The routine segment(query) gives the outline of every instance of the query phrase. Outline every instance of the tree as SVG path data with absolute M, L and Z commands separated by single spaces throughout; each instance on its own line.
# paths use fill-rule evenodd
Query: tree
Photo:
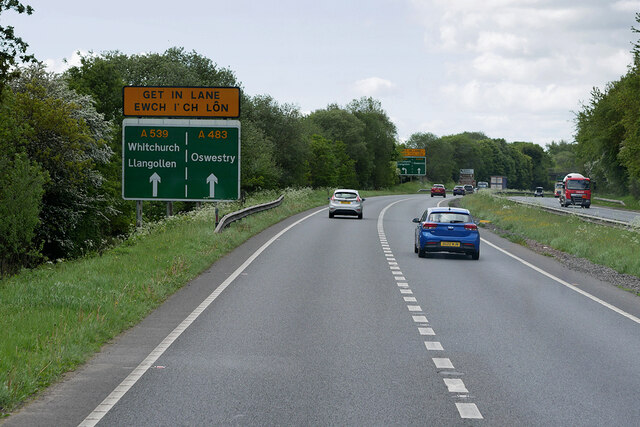
M 311 184 L 315 187 L 336 187 L 338 180 L 337 171 L 338 165 L 331 142 L 319 135 L 312 135 L 310 143 L 310 148 L 312 155 L 310 159 L 310 176 Z
M 552 164 L 550 156 L 548 155 L 540 145 L 530 142 L 514 142 L 513 145 L 522 153 L 530 159 L 531 163 L 531 181 L 530 188 L 539 187 L 537 186 L 545 187 L 548 189 L 553 189 L 552 185 L 550 184 L 548 172 Z
M 406 148 L 426 149 L 428 144 L 438 139 L 436 135 L 432 133 L 424 133 L 420 132 L 412 134 L 405 144 Z
M 0 154 L 0 206 L 0 277 L 15 272 L 19 267 L 32 264 L 31 260 L 39 260 L 39 243 L 35 241 L 36 234 L 35 230 L 40 223 L 39 215 L 44 191 L 43 187 L 48 176 L 35 164 L 28 159 L 25 154 L 19 154 L 12 157 Z
M 392 186 L 395 179 L 395 166 L 391 163 L 396 160 L 397 154 L 395 144 L 397 133 L 396 127 L 384 111 L 380 102 L 370 97 L 364 97 L 353 101 L 348 105 L 348 109 L 365 125 L 363 134 L 365 143 L 368 151 L 372 157 L 373 170 L 371 175 L 365 184 L 365 188 L 372 187 L 377 189 Z
M 122 89 L 123 85 L 176 86 L 240 86 L 232 70 L 219 67 L 210 59 L 203 56 L 194 51 L 188 52 L 179 47 L 173 47 L 162 53 L 153 53 L 134 55 L 127 55 L 118 51 L 110 51 L 97 55 L 91 54 L 81 57 L 81 66 L 71 67 L 64 76 L 70 87 L 82 94 L 90 95 L 94 99 L 96 110 L 113 123 L 109 144 L 114 154 L 108 164 L 97 166 L 103 176 L 107 178 L 105 188 L 113 205 L 114 215 L 109 217 L 112 233 L 118 235 L 127 233 L 131 225 L 135 220 L 135 203 L 121 199 L 121 177 L 122 160 L 121 155 L 122 133 L 121 125 L 123 116 L 122 107 Z M 144 214 L 150 218 L 157 218 L 165 215 L 164 203 L 148 203 Z M 194 206 L 189 203 L 176 203 L 174 207 L 175 211 L 188 210 Z M 261 186 L 255 182 L 250 182 L 249 187 Z M 247 139 L 242 135 L 243 143 Z
M 15 68 L 18 63 L 17 59 L 23 62 L 37 62 L 34 56 L 25 54 L 29 45 L 14 33 L 14 27 L 0 25 L 0 93 L 1 95 L 6 84 L 11 78 L 18 76 L 18 70 Z M 13 10 L 20 14 L 25 13 L 30 16 L 35 10 L 30 6 L 24 5 L 19 0 L 0 0 L 0 14 L 9 10 Z
M 343 143 L 345 152 L 348 157 L 353 160 L 357 182 L 353 187 L 364 188 L 372 172 L 373 168 L 373 156 L 368 150 L 364 138 L 364 131 L 365 125 L 352 113 L 342 108 L 335 104 L 331 104 L 325 109 L 317 110 L 312 113 L 304 120 L 305 132 L 309 137 L 315 133 L 337 143 Z
M 125 85 L 148 86 L 239 86 L 236 76 L 230 69 L 218 67 L 212 60 L 201 55 L 194 51 L 187 52 L 181 47 L 174 47 L 167 49 L 163 54 L 153 53 L 128 56 L 118 51 L 105 52 L 101 55 L 107 62 L 113 65 L 118 73 L 123 78 Z
M 113 208 L 103 186 L 104 178 L 96 166 L 109 162 L 112 152 L 105 140 L 111 136 L 109 123 L 104 121 L 102 115 L 96 112 L 91 97 L 82 96 L 71 90 L 60 76 L 46 72 L 41 64 L 23 70 L 20 77 L 11 83 L 15 99 L 12 112 L 23 126 L 20 137 L 11 142 L 17 153 L 25 153 L 28 159 L 48 173 L 50 179 L 45 185 L 39 226 L 37 230 L 38 239 L 44 241 L 43 251 L 48 258 L 74 257 L 98 247 L 109 232 L 108 215 Z
M 590 104 L 583 106 L 582 111 L 578 112 L 576 120 L 576 129 L 577 153 L 580 160 L 584 165 L 584 170 L 578 171 L 586 174 L 599 183 L 600 187 L 615 192 L 619 192 L 621 188 L 625 188 L 627 183 L 627 171 L 620 162 L 618 155 L 625 135 L 625 128 L 623 122 L 624 112 L 618 108 L 616 98 L 620 81 L 608 84 L 604 92 L 595 87 L 592 91 Z
M 430 138 L 426 140 L 426 170 L 427 176 L 432 182 L 446 183 L 451 182 L 457 166 L 454 157 L 454 148 L 450 142 L 443 138 L 433 139 Z
M 275 167 L 282 171 L 278 185 L 282 187 L 307 185 L 309 157 L 309 147 L 303 136 L 301 115 L 297 107 L 288 104 L 280 105 L 271 96 L 255 96 L 247 99 L 243 106 L 243 120 L 253 122 L 261 131 L 267 140 L 271 141 L 274 151 Z
M 96 111 L 102 114 L 106 120 L 111 121 L 116 120 L 121 121 L 122 117 L 121 111 L 122 107 L 122 90 L 125 85 L 123 78 L 113 63 L 101 57 L 90 55 L 84 56 L 79 52 L 81 64 L 82 65 L 71 67 L 65 72 L 64 76 L 70 88 L 83 95 L 89 95 L 94 99 Z
M 546 151 L 551 160 L 551 170 L 557 180 L 572 171 L 577 171 L 582 169 L 577 159 L 576 152 L 577 144 L 562 140 L 558 142 L 553 141 L 546 146 Z
M 275 149 L 274 144 L 254 122 L 248 120 L 242 122 L 241 143 L 241 159 L 242 163 L 241 174 L 241 182 L 242 188 L 249 191 L 253 191 L 261 189 L 270 189 L 277 188 L 281 179 L 282 171 L 276 164 L 275 159 Z
M 0 276 L 13 273 L 21 267 L 33 265 L 40 260 L 39 250 L 42 242 L 36 238 L 36 229 L 40 222 L 39 218 L 42 202 L 43 188 L 49 176 L 37 164 L 29 159 L 24 151 L 27 141 L 24 136 L 28 129 L 14 110 L 15 96 L 10 90 L 5 89 L 4 101 L 0 106 Z
M 453 178 L 457 183 L 459 180 L 459 169 L 474 169 L 474 176 L 477 169 L 479 169 L 482 164 L 482 158 L 479 154 L 479 148 L 478 141 L 488 138 L 485 135 L 477 133 L 472 133 L 464 132 L 464 133 L 442 137 L 442 139 L 448 141 L 451 145 L 453 149 L 453 161 L 455 162 L 455 166 L 453 170 Z

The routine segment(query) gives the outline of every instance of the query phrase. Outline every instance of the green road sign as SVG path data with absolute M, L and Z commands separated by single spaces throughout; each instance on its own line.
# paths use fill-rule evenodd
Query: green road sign
M 411 175 L 422 176 L 426 175 L 426 157 L 404 157 L 402 161 L 397 161 L 397 167 L 400 171 L 400 175 L 407 176 Z
M 236 120 L 143 119 L 132 119 L 123 120 L 123 163 L 122 178 L 123 198 L 129 200 L 188 201 L 227 201 L 240 199 L 240 122 Z

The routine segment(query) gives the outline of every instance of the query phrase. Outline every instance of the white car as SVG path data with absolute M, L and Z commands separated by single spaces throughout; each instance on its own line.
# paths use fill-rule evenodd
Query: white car
M 357 190 L 349 189 L 336 189 L 329 201 L 329 218 L 333 218 L 336 215 L 346 215 L 357 216 L 359 220 L 363 218 L 363 203 L 366 198 L 361 198 Z

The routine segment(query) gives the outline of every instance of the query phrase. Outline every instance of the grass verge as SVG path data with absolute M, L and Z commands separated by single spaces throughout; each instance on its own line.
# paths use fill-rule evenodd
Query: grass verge
M 612 196 L 605 194 L 594 194 L 595 197 L 600 197 L 615 200 L 619 200 L 624 202 L 624 206 L 618 203 L 614 203 L 602 200 L 595 199 L 591 200 L 593 205 L 609 207 L 617 209 L 630 210 L 640 210 L 640 201 L 633 197 L 629 195 L 625 196 Z
M 85 362 L 106 342 L 139 322 L 170 295 L 222 257 L 257 233 L 290 216 L 327 203 L 331 189 L 285 190 L 285 197 L 281 206 L 246 218 L 233 224 L 222 234 L 214 234 L 215 214 L 212 204 L 197 211 L 144 225 L 122 244 L 106 251 L 101 256 L 89 256 L 78 260 L 49 264 L 0 280 L 0 417 L 5 416 L 36 393 L 55 382 L 65 373 Z M 388 190 L 360 192 L 365 197 L 393 194 L 411 194 L 428 185 L 417 181 L 403 184 Z M 247 198 L 246 207 L 277 199 L 281 192 L 263 192 Z M 240 203 L 219 203 L 219 216 L 241 209 Z
M 476 218 L 489 221 L 497 227 L 508 232 L 508 238 L 519 243 L 531 239 L 555 249 L 590 261 L 596 264 L 603 265 L 621 273 L 640 277 L 640 259 L 637 255 L 640 251 L 640 233 L 638 229 L 625 229 L 589 223 L 574 215 L 568 216 L 556 215 L 539 209 L 492 196 L 489 192 L 482 192 L 469 197 L 465 197 L 460 200 L 460 205 L 470 210 Z
M 289 216 L 327 203 L 327 190 L 286 190 L 283 205 L 236 222 L 222 234 L 214 234 L 215 216 L 213 206 L 144 226 L 121 245 L 96 256 L 78 260 L 45 265 L 0 281 L 0 415 L 5 415 L 34 394 L 59 379 L 61 375 L 83 363 L 107 341 L 137 323 L 175 291 L 250 237 Z M 276 199 L 280 193 L 264 192 L 247 200 L 246 205 L 254 205 Z M 220 217 L 241 207 L 236 203 L 220 203 Z

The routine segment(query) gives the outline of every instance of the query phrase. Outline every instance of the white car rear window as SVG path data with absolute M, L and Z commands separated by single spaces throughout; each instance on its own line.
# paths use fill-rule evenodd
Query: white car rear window
M 441 223 L 468 223 L 472 221 L 470 215 L 461 213 L 438 212 L 432 213 L 429 217 L 429 221 Z
M 355 199 L 357 198 L 357 194 L 349 192 L 336 192 L 334 195 L 334 197 L 344 199 Z

